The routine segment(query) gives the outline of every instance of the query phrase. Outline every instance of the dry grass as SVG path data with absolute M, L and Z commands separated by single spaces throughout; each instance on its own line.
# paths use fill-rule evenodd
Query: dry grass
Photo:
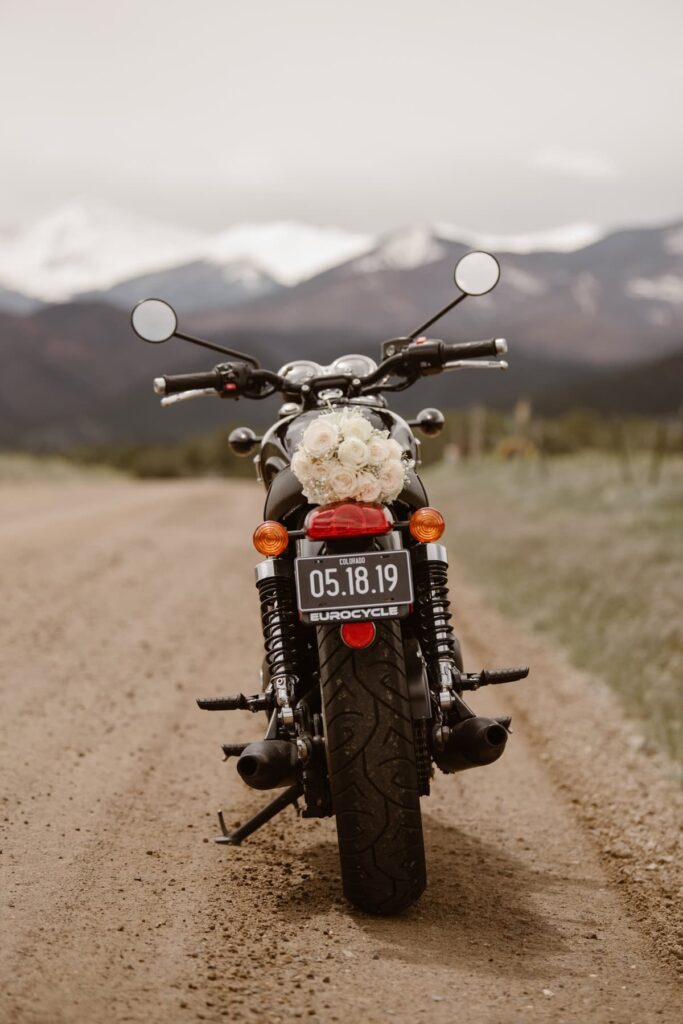
M 49 480 L 55 482 L 79 480 L 96 477 L 111 477 L 116 471 L 106 466 L 83 466 L 56 455 L 38 455 L 18 453 L 0 453 L 0 484 Z
M 633 462 L 631 481 L 623 481 L 617 460 L 599 454 L 552 459 L 544 465 L 483 461 L 477 464 L 435 468 L 427 477 L 431 501 L 447 515 L 449 545 L 470 576 L 484 587 L 504 613 L 519 617 L 563 646 L 576 666 L 600 674 L 622 698 L 628 712 L 642 721 L 647 738 L 679 759 L 683 753 L 683 459 L 667 459 L 658 485 L 649 484 L 646 460 Z M 457 581 L 451 583 L 457 604 Z

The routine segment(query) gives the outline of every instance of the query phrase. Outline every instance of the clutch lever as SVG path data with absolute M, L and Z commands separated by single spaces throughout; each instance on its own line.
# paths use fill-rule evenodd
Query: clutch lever
M 163 397 L 160 403 L 162 407 L 166 407 L 176 403 L 190 400 L 201 397 L 220 397 L 215 388 L 206 388 L 204 389 L 195 389 L 177 393 L 172 395 Z
M 507 370 L 509 366 L 508 362 L 504 360 L 480 360 L 457 360 L 443 364 L 443 370 L 478 369 L 492 369 Z

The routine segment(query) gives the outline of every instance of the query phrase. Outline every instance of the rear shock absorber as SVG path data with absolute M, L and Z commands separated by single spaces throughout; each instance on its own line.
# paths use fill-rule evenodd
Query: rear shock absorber
M 443 710 L 449 710 L 453 703 L 453 688 L 457 683 L 457 675 L 463 668 L 460 646 L 453 630 L 448 593 L 448 559 L 445 547 L 437 542 L 416 545 L 412 550 L 412 559 L 415 596 L 415 607 L 419 640 L 434 685 L 438 688 L 440 705 Z
M 294 715 L 291 703 L 300 675 L 297 648 L 297 615 L 292 565 L 288 560 L 270 557 L 256 566 L 256 585 L 259 592 L 266 661 L 275 699 L 279 707 L 282 724 L 290 728 L 294 723 Z

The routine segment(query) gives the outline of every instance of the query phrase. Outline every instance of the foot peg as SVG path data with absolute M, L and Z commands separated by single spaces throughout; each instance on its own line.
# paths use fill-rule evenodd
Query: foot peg
M 210 711 L 245 710 L 256 712 L 264 710 L 269 711 L 273 708 L 273 694 L 267 693 L 248 696 L 240 693 L 223 697 L 197 699 L 197 704 L 200 709 Z
M 525 666 L 498 670 L 483 670 L 479 673 L 461 673 L 458 682 L 458 687 L 463 690 L 475 690 L 486 685 L 507 683 L 525 679 L 529 673 L 529 667 Z
M 291 786 L 269 803 L 260 811 L 242 825 L 235 829 L 232 833 L 228 831 L 222 810 L 219 810 L 218 815 L 222 835 L 214 839 L 216 843 L 224 845 L 240 845 L 243 840 L 251 835 L 287 807 L 294 804 L 303 794 L 303 784 L 299 782 Z

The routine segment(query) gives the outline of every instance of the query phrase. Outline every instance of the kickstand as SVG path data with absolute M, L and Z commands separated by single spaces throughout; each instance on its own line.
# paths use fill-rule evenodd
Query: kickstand
M 247 821 L 230 833 L 226 825 L 222 810 L 217 811 L 222 835 L 215 839 L 215 843 L 229 845 L 240 845 L 242 841 L 255 832 L 288 806 L 295 804 L 299 797 L 303 795 L 303 783 L 296 783 L 285 790 Z

